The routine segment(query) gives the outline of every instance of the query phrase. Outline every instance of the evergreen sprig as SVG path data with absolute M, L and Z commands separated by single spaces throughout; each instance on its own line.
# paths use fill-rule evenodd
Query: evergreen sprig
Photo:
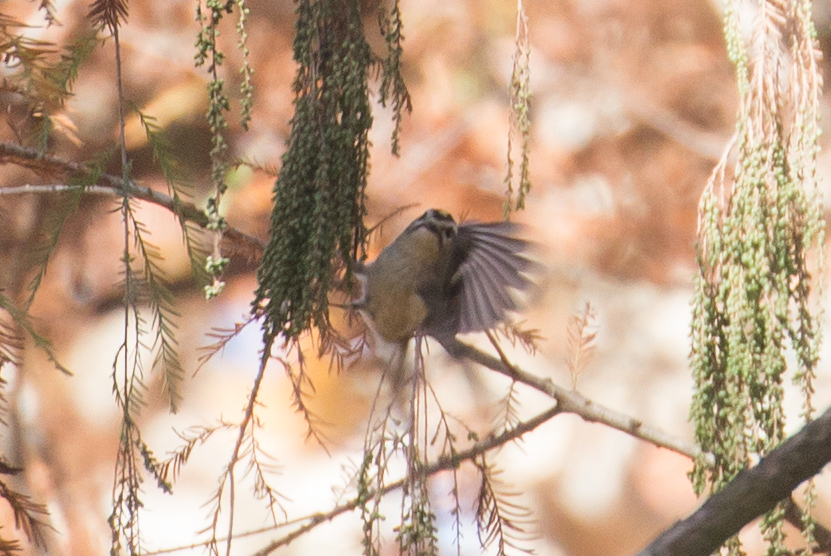
M 46 151 L 51 132 L 57 127 L 72 136 L 71 125 L 65 125 L 66 117 L 55 119 L 55 114 L 62 110 L 71 93 L 72 86 L 80 68 L 89 58 L 97 43 L 95 33 L 86 33 L 63 49 L 50 42 L 31 38 L 16 30 L 29 26 L 5 14 L 0 14 L 0 49 L 6 70 L 1 89 L 17 93 L 9 98 L 16 99 L 3 107 L 9 125 L 20 141 L 34 141 L 42 153 Z
M 484 549 L 493 545 L 498 556 L 505 556 L 509 549 L 527 553 L 533 553 L 525 545 L 537 537 L 532 530 L 533 518 L 530 510 L 517 502 L 519 493 L 510 489 L 500 477 L 501 471 L 482 454 L 475 462 L 480 474 L 480 486 L 477 498 L 476 517 L 480 543 Z
M 147 289 L 146 301 L 152 314 L 151 329 L 156 333 L 151 348 L 156 353 L 152 369 L 161 373 L 163 387 L 171 412 L 177 412 L 181 399 L 180 386 L 185 374 L 178 353 L 178 341 L 175 336 L 179 315 L 174 306 L 174 297 L 166 282 L 160 265 L 163 260 L 163 255 L 157 246 L 148 240 L 149 230 L 131 214 L 136 247 L 141 256 L 143 267 L 137 277 Z
M 89 17 L 93 25 L 103 27 L 109 30 L 110 34 L 115 35 L 119 27 L 126 22 L 128 15 L 128 4 L 127 0 L 95 0 L 90 8 Z
M 43 351 L 56 369 L 68 375 L 72 375 L 71 371 L 58 361 L 53 345 L 49 339 L 37 332 L 36 328 L 27 312 L 16 307 L 12 300 L 9 299 L 0 293 L 0 308 L 10 315 L 15 324 L 34 342 L 35 346 Z M 19 340 L 17 335 L 8 330 L 4 329 L 4 334 L 0 335 L 0 354 L 3 354 L 3 360 L 7 355 L 12 356 Z
M 202 229 L 189 224 L 185 218 L 181 207 L 186 203 L 192 202 L 193 190 L 193 185 L 185 176 L 180 164 L 173 151 L 173 147 L 154 117 L 136 110 L 148 141 L 152 149 L 154 160 L 158 165 L 168 184 L 168 192 L 173 200 L 173 212 L 179 221 L 183 237 L 190 261 L 192 273 L 198 285 L 203 285 L 209 283 L 209 274 L 206 269 L 207 254 Z
M 239 38 L 238 45 L 245 59 L 241 72 L 243 79 L 241 87 L 242 97 L 242 107 L 241 124 L 246 130 L 253 105 L 253 86 L 251 80 L 252 71 L 248 61 L 247 36 L 245 25 L 248 9 L 243 0 L 206 0 L 204 11 L 201 1 L 197 2 L 196 17 L 201 26 L 196 43 L 195 66 L 206 66 L 210 79 L 208 85 L 209 107 L 206 115 L 211 131 L 211 178 L 214 189 L 213 195 L 207 199 L 206 212 L 210 221 L 206 227 L 213 232 L 213 243 L 211 251 L 205 262 L 204 269 L 211 278 L 211 283 L 204 286 L 205 297 L 210 299 L 220 294 L 226 284 L 221 278 L 230 259 L 222 255 L 221 244 L 223 233 L 228 226 L 220 210 L 222 198 L 227 189 L 226 177 L 230 164 L 228 154 L 229 146 L 225 137 L 228 125 L 225 113 L 230 111 L 230 100 L 226 92 L 225 81 L 220 72 L 225 56 L 218 43 L 220 23 L 225 15 L 231 14 L 235 5 L 239 8 L 239 18 L 236 25 Z
M 379 100 L 381 105 L 386 106 L 390 101 L 393 109 L 393 117 L 394 127 L 391 139 L 391 150 L 394 155 L 398 155 L 400 150 L 400 134 L 402 123 L 403 113 L 412 109 L 411 99 L 402 75 L 403 38 L 403 23 L 398 0 L 395 0 L 389 13 L 382 6 L 379 10 L 379 25 L 387 46 L 387 57 L 381 61 L 382 79 Z
M 45 519 L 50 513 L 45 505 L 32 501 L 30 497 L 16 491 L 7 485 L 5 481 L 0 481 L 0 496 L 8 503 L 12 510 L 16 526 L 20 528 L 29 540 L 36 546 L 46 548 L 45 529 L 53 529 Z M 0 546 L 10 542 L 14 543 L 17 541 L 0 540 Z
M 236 0 L 239 16 L 236 26 L 238 38 L 237 46 L 243 57 L 243 64 L 239 71 L 241 77 L 240 90 L 240 102 L 241 106 L 240 123 L 244 130 L 248 130 L 253 112 L 253 104 L 254 86 L 252 81 L 254 70 L 250 63 L 249 50 L 247 45 L 248 35 L 246 28 L 246 23 L 249 10 L 245 0 Z

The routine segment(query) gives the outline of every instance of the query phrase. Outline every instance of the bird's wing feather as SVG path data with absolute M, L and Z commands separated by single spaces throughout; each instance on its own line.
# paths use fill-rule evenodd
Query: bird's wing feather
M 488 330 L 506 318 L 506 312 L 518 308 L 508 288 L 525 290 L 532 282 L 524 273 L 532 270 L 534 263 L 524 255 L 530 248 L 530 243 L 514 236 L 520 229 L 514 224 L 504 222 L 487 224 L 469 223 L 460 225 L 458 231 L 459 246 L 465 251 L 460 255 L 461 262 L 458 271 L 458 278 L 461 284 L 458 333 Z

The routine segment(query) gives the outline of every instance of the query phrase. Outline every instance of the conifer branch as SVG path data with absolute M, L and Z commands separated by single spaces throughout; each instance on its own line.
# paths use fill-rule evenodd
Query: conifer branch
M 533 521 L 532 513 L 512 500 L 518 496 L 519 492 L 508 490 L 499 477 L 501 471 L 488 462 L 484 453 L 474 461 L 481 478 L 479 494 L 477 498 L 476 518 L 480 542 L 483 547 L 495 546 L 497 556 L 505 556 L 508 547 L 527 553 L 534 553 L 530 549 L 523 547 L 521 543 L 533 540 L 534 534 L 529 531 Z
M 210 220 L 207 214 L 192 203 L 175 198 L 147 187 L 138 185 L 132 180 L 125 182 L 124 178 L 101 172 L 93 182 L 82 186 L 57 184 L 58 185 L 29 185 L 0 188 L 0 195 L 16 195 L 28 193 L 51 193 L 82 188 L 86 194 L 107 194 L 120 197 L 127 194 L 170 210 L 183 221 L 191 222 L 204 229 L 208 226 Z M 0 142 L 0 163 L 9 163 L 24 167 L 44 175 L 86 176 L 90 174 L 89 166 L 12 143 Z M 230 226 L 224 233 L 225 239 L 229 244 L 231 256 L 242 256 L 251 261 L 259 260 L 263 250 L 263 242 Z
M 36 546 L 44 548 L 46 544 L 44 530 L 52 528 L 44 519 L 49 513 L 45 505 L 33 502 L 28 496 L 19 493 L 10 488 L 5 482 L 0 481 L 0 497 L 6 500 L 13 512 L 16 527 L 23 531 L 27 538 Z
M 500 358 L 496 358 L 474 347 L 455 340 L 444 346 L 456 358 L 469 360 L 495 371 L 544 393 L 557 400 L 560 412 L 577 414 L 588 422 L 598 422 L 660 447 L 665 448 L 693 459 L 703 457 L 705 462 L 710 460 L 710 456 L 704 453 L 697 447 L 628 415 L 596 403 L 574 390 L 568 390 L 557 385 L 549 378 L 543 378 L 523 370 L 508 361 L 504 353 L 500 352 Z
M 520 424 L 512 429 L 478 442 L 469 448 L 452 454 L 446 454 L 424 468 L 424 476 L 430 476 L 439 472 L 457 468 L 461 463 L 472 460 L 491 450 L 518 439 L 523 435 L 535 429 L 561 412 L 560 408 L 556 406 Z M 408 479 L 404 478 L 385 485 L 377 492 L 372 491 L 337 506 L 325 514 L 321 513 L 308 516 L 302 519 L 308 522 L 281 538 L 273 541 L 252 556 L 266 556 L 282 546 L 288 545 L 297 538 L 307 533 L 322 523 L 330 521 L 338 516 L 356 509 L 360 506 L 365 496 L 382 496 L 404 487 Z
M 38 333 L 28 313 L 17 308 L 11 300 L 0 294 L 0 308 L 10 315 L 13 321 L 32 339 L 36 346 L 44 352 L 55 367 L 66 375 L 72 375 L 71 371 L 60 363 L 49 339 Z M 0 331 L 0 354 L 4 360 L 13 361 L 13 351 L 23 346 L 19 343 L 20 338 L 10 330 L 3 327 Z
M 244 442 L 253 440 L 254 413 L 260 386 L 266 370 L 267 364 L 271 357 L 271 350 L 274 342 L 269 340 L 264 347 L 257 376 L 249 393 L 249 397 L 243 415 L 243 419 L 239 425 L 237 439 L 230 460 L 223 473 L 213 499 L 212 521 L 209 529 L 211 533 L 210 550 L 211 554 L 218 554 L 218 532 L 220 524 L 219 518 L 224 491 L 227 483 L 228 489 L 229 508 L 228 523 L 228 533 L 225 538 L 226 548 L 226 556 L 230 554 L 231 546 L 234 535 L 233 531 L 235 514 L 236 480 L 234 473 L 236 465 L 241 458 Z

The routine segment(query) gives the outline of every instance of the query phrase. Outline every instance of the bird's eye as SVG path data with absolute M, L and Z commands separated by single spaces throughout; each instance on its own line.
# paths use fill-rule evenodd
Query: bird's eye
M 454 233 L 454 229 L 452 228 L 446 228 L 442 231 L 445 239 L 450 239 L 453 237 Z

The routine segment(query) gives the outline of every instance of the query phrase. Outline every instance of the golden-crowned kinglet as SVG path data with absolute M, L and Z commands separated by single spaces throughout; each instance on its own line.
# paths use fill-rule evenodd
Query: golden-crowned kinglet
M 387 342 L 404 343 L 415 335 L 430 335 L 446 346 L 459 333 L 489 330 L 507 318 L 506 311 L 518 309 L 509 289 L 525 290 L 532 282 L 525 274 L 536 264 L 524 255 L 531 244 L 515 236 L 519 226 L 507 222 L 487 223 L 466 222 L 457 224 L 451 215 L 442 210 L 430 209 L 414 221 L 370 264 L 359 271 L 364 283 L 364 298 L 355 304 L 368 316 L 377 335 Z

